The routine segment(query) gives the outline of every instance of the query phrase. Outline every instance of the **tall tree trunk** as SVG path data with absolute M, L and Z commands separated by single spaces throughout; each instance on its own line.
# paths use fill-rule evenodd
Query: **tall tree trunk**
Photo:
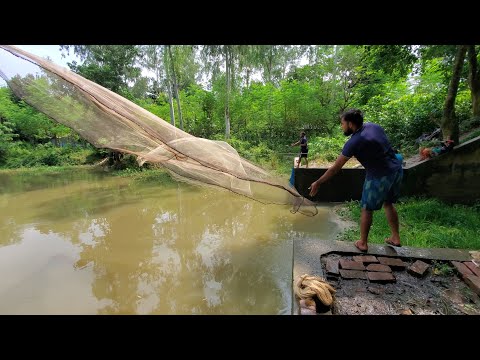
M 167 86 L 169 98 L 169 107 L 170 111 L 171 123 L 174 127 L 175 125 L 175 119 L 173 102 L 173 98 L 172 94 L 171 83 L 169 79 L 167 79 Z
M 458 144 L 459 140 L 459 126 L 455 114 L 455 99 L 457 94 L 461 71 L 463 66 L 467 49 L 467 46 L 463 45 L 458 46 L 453 68 L 453 73 L 450 82 L 446 99 L 444 105 L 443 115 L 441 125 L 443 137 L 445 139 L 449 138 Z
M 174 67 L 173 56 L 171 50 L 171 45 L 167 45 L 170 59 L 171 67 L 173 82 L 173 88 L 176 99 L 178 112 L 180 127 L 183 131 L 183 119 L 181 109 L 179 94 L 178 89 L 178 84 L 176 78 L 175 70 Z
M 269 130 L 269 136 L 271 139 L 272 135 L 272 127 L 273 129 L 272 122 L 272 90 L 273 92 L 272 85 L 272 79 L 273 59 L 273 45 L 270 49 L 268 68 L 268 81 L 269 91 L 268 110 Z
M 175 126 L 175 118 L 173 102 L 173 98 L 171 84 L 172 84 L 170 72 L 168 64 L 168 62 L 164 56 L 164 60 L 166 75 L 166 86 L 168 91 L 169 99 L 169 106 L 171 122 L 172 125 Z M 167 49 L 167 45 L 164 45 L 164 53 L 168 51 Z
M 231 61 L 232 61 L 229 47 L 227 44 L 226 49 L 225 55 L 226 67 L 226 91 L 225 114 L 225 136 L 227 139 L 230 138 L 230 112 L 229 105 L 231 86 Z
M 337 83 L 337 73 L 338 49 L 338 45 L 334 45 L 333 47 L 334 51 L 333 58 L 333 71 L 331 85 L 332 83 L 332 88 L 330 97 L 329 101 L 329 105 L 332 105 L 333 101 L 335 101 L 336 97 Z
M 475 45 L 469 45 L 468 48 L 469 72 L 469 81 L 471 93 L 472 101 L 472 108 L 474 117 L 480 117 L 480 70 L 478 66 L 477 58 L 477 54 L 475 49 Z

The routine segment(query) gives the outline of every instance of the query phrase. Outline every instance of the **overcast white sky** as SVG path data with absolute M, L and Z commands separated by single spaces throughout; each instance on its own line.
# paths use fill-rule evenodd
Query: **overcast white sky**
M 70 52 L 70 55 L 65 58 L 61 58 L 60 45 L 14 45 L 17 47 L 36 55 L 44 58 L 49 57 L 53 62 L 57 64 L 68 68 L 67 62 L 71 62 L 75 60 L 79 61 L 78 57 L 72 55 L 72 52 Z
M 71 62 L 75 60 L 79 61 L 78 56 L 70 54 L 68 57 L 62 58 L 59 45 L 15 45 L 15 46 L 38 56 L 45 58 L 50 58 L 55 63 L 61 66 L 68 68 L 67 62 Z M 3 70 L 9 78 L 17 73 L 23 75 L 30 72 L 35 72 L 38 68 L 24 61 L 14 61 L 12 64 L 12 56 L 5 55 L 7 52 L 2 50 L 0 56 L 0 65 L 4 66 Z M 0 78 L 0 87 L 6 86 L 6 84 L 2 78 Z

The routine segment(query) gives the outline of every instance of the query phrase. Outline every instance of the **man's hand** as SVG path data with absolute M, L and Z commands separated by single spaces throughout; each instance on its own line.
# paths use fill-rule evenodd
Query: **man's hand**
M 315 196 L 318 191 L 318 189 L 320 185 L 317 181 L 316 181 L 311 184 L 311 186 L 307 189 L 310 189 L 309 197 L 310 196 L 312 197 Z
M 309 186 L 310 191 L 309 195 L 311 196 L 315 196 L 318 191 L 318 189 L 320 185 L 328 180 L 337 173 L 350 158 L 340 154 L 337 158 L 337 159 L 334 165 L 329 168 L 318 180 L 312 183 L 310 187 Z

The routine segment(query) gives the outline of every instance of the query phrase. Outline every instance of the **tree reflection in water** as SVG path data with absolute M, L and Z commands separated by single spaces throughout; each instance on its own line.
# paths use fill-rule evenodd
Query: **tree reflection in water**
M 309 221 L 318 229 L 318 218 L 307 218 L 298 214 L 291 214 L 288 206 L 267 206 L 229 192 L 172 182 L 167 184 L 137 182 L 127 178 L 97 176 L 85 171 L 85 179 L 77 174 L 24 193 L 18 183 L 14 194 L 7 191 L 5 196 L 15 197 L 15 202 L 9 201 L 9 208 L 0 204 L 0 215 L 6 215 L 15 220 L 8 225 L 4 222 L 0 224 L 11 235 L 0 244 L 6 246 L 22 241 L 20 229 L 28 225 L 43 234 L 56 234 L 72 244 L 79 253 L 72 265 L 77 272 L 90 271 L 93 275 L 90 292 L 97 298 L 97 308 L 91 311 L 101 314 L 274 314 L 289 313 L 291 308 L 292 238 L 310 236 L 294 223 Z M 31 186 L 24 180 L 25 189 Z

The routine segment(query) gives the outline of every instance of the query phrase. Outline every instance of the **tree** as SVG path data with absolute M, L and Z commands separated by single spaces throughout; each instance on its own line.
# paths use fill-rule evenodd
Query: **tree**
M 72 47 L 73 51 L 84 61 L 80 66 L 75 62 L 67 64 L 71 70 L 96 83 L 108 89 L 132 100 L 133 98 L 129 91 L 129 82 L 133 82 L 141 76 L 141 69 L 137 65 L 138 58 L 141 54 L 141 50 L 139 46 L 133 45 L 61 45 L 60 50 L 68 52 Z M 110 151 L 110 155 L 116 162 L 120 160 L 121 154 L 115 151 Z
M 265 83 L 273 84 L 277 86 L 279 85 L 280 81 L 284 79 L 290 66 L 294 64 L 302 54 L 301 48 L 289 45 L 262 45 L 257 47 L 258 55 L 258 62 L 262 71 L 262 76 Z
M 394 45 L 390 46 L 366 46 L 366 62 L 371 69 L 383 71 L 386 74 L 394 77 L 400 79 L 411 71 L 418 53 L 420 57 L 420 71 L 425 71 L 431 60 L 440 57 L 442 61 L 438 63 L 440 71 L 443 75 L 444 82 L 449 84 L 443 107 L 443 113 L 440 123 L 444 139 L 449 137 L 457 143 L 459 139 L 459 127 L 458 120 L 455 114 L 455 101 L 461 81 L 465 76 L 462 72 L 467 49 L 469 50 L 469 54 L 470 72 L 469 76 L 472 98 L 472 106 L 480 95 L 480 75 L 477 69 L 477 57 L 474 46 L 469 47 L 464 45 L 423 45 L 415 48 L 411 46 L 405 46 Z
M 166 57 L 167 49 L 167 45 L 147 45 L 142 47 L 143 56 L 140 63 L 155 74 L 152 90 L 156 99 L 158 97 L 161 90 L 161 84 L 167 91 L 169 100 L 170 120 L 171 124 L 175 127 L 175 117 L 173 103 L 173 99 L 168 66 L 168 62 Z
M 61 50 L 68 52 L 73 46 L 73 51 L 79 56 L 83 63 L 79 65 L 75 61 L 67 64 L 71 70 L 117 93 L 122 89 L 128 89 L 128 82 L 133 82 L 140 76 L 141 72 L 140 68 L 136 64 L 137 57 L 140 55 L 140 48 L 134 45 L 60 45 Z
M 478 64 L 478 56 L 475 45 L 469 45 L 468 48 L 469 75 L 469 83 L 471 92 L 472 102 L 472 111 L 474 117 L 480 117 L 480 67 Z
M 175 97 L 176 101 L 179 120 L 179 126 L 183 131 L 184 127 L 183 114 L 181 104 L 180 91 L 188 89 L 188 87 L 195 84 L 195 79 L 199 66 L 195 60 L 195 46 L 183 45 L 171 46 L 173 45 L 165 45 L 163 60 L 167 76 L 166 83 L 169 95 L 171 106 L 171 116 L 173 119 L 173 102 L 172 98 Z
M 183 119 L 181 109 L 180 100 L 177 81 L 175 68 L 174 63 L 174 59 L 172 54 L 171 45 L 167 45 L 168 56 L 170 68 L 173 84 L 173 92 L 176 99 L 180 125 L 180 129 L 184 130 L 183 129 Z
M 389 75 L 394 75 L 399 78 L 404 78 L 411 72 L 413 64 L 417 61 L 417 57 L 414 52 L 414 45 L 369 45 L 363 47 L 365 50 L 365 55 L 364 60 L 370 68 L 377 71 L 380 70 Z
M 467 49 L 467 46 L 463 45 L 457 46 L 457 51 L 453 66 L 453 73 L 449 84 L 447 96 L 445 100 L 441 126 L 443 137 L 445 139 L 449 138 L 458 144 L 459 140 L 459 127 L 458 122 L 455 116 L 455 99 L 457 94 L 460 77 L 464 62 Z
M 237 48 L 240 46 L 232 45 L 207 45 L 202 47 L 202 56 L 206 64 L 205 71 L 212 73 L 212 80 L 213 82 L 220 71 L 220 63 L 224 61 L 226 81 L 225 87 L 226 89 L 226 99 L 224 108 L 225 126 L 225 137 L 230 139 L 230 106 L 231 84 L 231 80 L 232 72 L 234 75 L 234 66 L 236 58 Z
M 140 51 L 141 51 L 140 64 L 145 68 L 154 74 L 153 82 L 153 86 L 151 88 L 152 94 L 155 98 L 158 97 L 161 91 L 161 85 L 165 77 L 165 70 L 162 58 L 163 58 L 163 46 L 157 45 L 144 45 L 146 46 L 141 46 Z
M 14 138 L 19 136 L 13 132 L 13 126 L 15 125 L 9 122 L 0 115 L 0 163 L 4 163 L 6 159 L 8 151 L 9 144 Z
M 148 89 L 148 85 L 149 79 L 146 77 L 139 77 L 136 81 L 134 85 L 132 86 L 131 91 L 132 95 L 136 98 L 143 98 L 147 95 Z

